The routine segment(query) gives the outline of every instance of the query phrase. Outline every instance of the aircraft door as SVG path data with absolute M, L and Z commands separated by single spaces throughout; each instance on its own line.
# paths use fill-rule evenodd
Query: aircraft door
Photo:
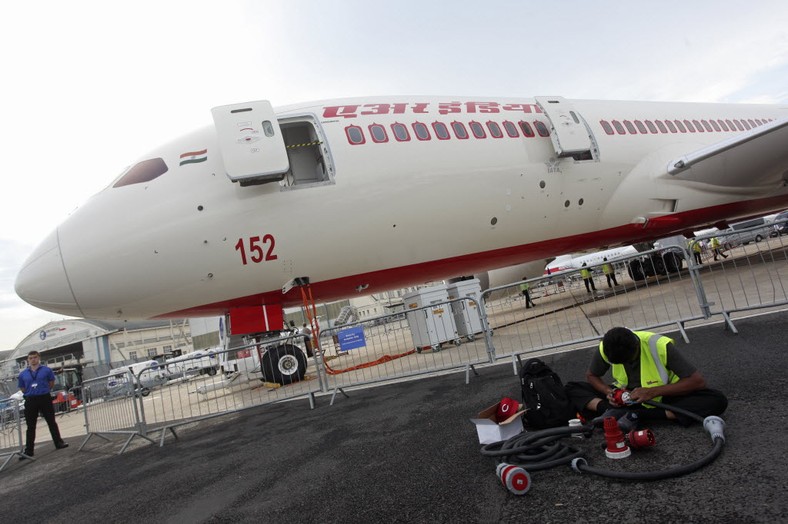
M 569 102 L 562 97 L 535 97 L 536 102 L 550 122 L 552 129 L 550 137 L 558 157 L 571 157 L 577 160 L 594 160 L 598 159 L 596 143 L 590 130 L 586 125 L 584 121 Z
M 234 182 L 239 182 L 242 186 L 258 184 L 282 180 L 290 167 L 282 133 L 270 102 L 264 100 L 216 107 L 211 110 L 217 132 L 219 146 L 228 177 Z

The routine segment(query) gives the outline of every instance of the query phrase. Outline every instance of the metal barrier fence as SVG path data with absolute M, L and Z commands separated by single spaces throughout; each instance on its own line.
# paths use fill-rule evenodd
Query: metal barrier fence
M 784 230 L 786 221 L 780 221 L 775 224 L 773 236 L 766 236 L 763 226 L 734 231 L 703 235 L 690 241 L 690 251 L 697 254 L 692 259 L 693 268 L 702 275 L 702 301 L 711 315 L 723 315 L 726 326 L 735 333 L 736 329 L 731 318 L 732 313 L 779 306 L 788 304 L 788 243 L 779 232 Z
M 0 400 L 0 471 L 2 471 L 15 456 L 32 460 L 36 460 L 32 457 L 29 457 L 23 453 L 24 444 L 22 430 L 22 418 L 20 401 L 14 397 Z
M 697 276 L 690 271 L 680 269 L 689 254 L 679 247 L 648 251 L 610 261 L 611 269 L 609 281 L 599 266 L 564 271 L 487 290 L 481 295 L 489 326 L 494 333 L 495 360 L 511 357 L 514 365 L 516 355 L 560 348 L 574 348 L 587 346 L 589 342 L 600 339 L 608 329 L 619 325 L 641 330 L 675 325 L 687 342 L 689 340 L 683 326 L 686 322 L 709 317 L 699 303 L 696 292 Z M 519 287 L 526 284 L 534 306 L 529 308 Z M 583 279 L 583 271 L 589 271 L 589 278 Z
M 335 327 L 321 331 L 319 342 L 326 375 L 325 390 L 333 392 L 331 403 L 333 404 L 336 393 L 350 387 L 454 369 L 466 368 L 466 384 L 473 366 L 491 361 L 483 315 L 480 315 L 480 303 L 470 296 L 448 300 L 439 300 L 432 304 L 419 307 L 408 307 L 405 313 L 398 313 Z
M 117 372 L 85 382 L 84 393 L 88 401 L 84 403 L 85 423 L 88 434 L 80 449 L 94 436 L 104 437 L 109 434 L 124 434 L 129 436 L 120 451 L 124 451 L 136 435 L 152 442 L 151 434 L 158 433 L 159 445 L 163 445 L 165 437 L 168 433 L 177 438 L 175 430 L 178 426 L 275 402 L 306 396 L 314 408 L 314 393 L 321 390 L 316 358 L 308 359 L 301 347 L 303 336 L 287 336 L 215 352 L 216 366 L 189 369 L 188 358 L 175 365 L 155 364 L 144 368 L 135 373 L 130 370 Z M 312 362 L 311 373 L 307 362 Z M 194 359 L 205 358 L 197 354 Z

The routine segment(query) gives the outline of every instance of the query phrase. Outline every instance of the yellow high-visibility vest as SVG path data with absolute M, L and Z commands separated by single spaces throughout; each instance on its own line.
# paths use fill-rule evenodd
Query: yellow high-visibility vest
M 668 337 L 649 332 L 643 332 L 635 331 L 634 333 L 640 340 L 640 358 L 641 388 L 655 387 L 678 382 L 681 378 L 666 367 L 667 357 L 667 345 L 674 341 Z M 611 365 L 615 387 L 624 388 L 628 385 L 628 379 L 625 367 L 621 364 L 614 364 L 609 361 L 604 352 L 603 341 L 599 343 L 599 352 L 604 361 Z M 654 397 L 655 402 L 661 402 L 662 397 Z

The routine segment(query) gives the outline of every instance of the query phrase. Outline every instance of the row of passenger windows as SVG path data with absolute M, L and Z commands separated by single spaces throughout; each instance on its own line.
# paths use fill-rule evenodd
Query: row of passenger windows
M 412 123 L 410 128 L 403 123 L 394 123 L 388 128 L 380 124 L 370 124 L 367 130 L 372 143 L 385 143 L 390 141 L 389 131 L 394 140 L 402 143 L 413 140 L 428 141 L 434 138 L 438 140 L 449 140 L 453 137 L 463 140 L 472 136 L 478 139 L 508 137 L 512 138 L 541 136 L 548 137 L 550 132 L 544 123 L 537 120 L 532 122 L 520 121 L 516 123 L 507 120 L 500 123 L 492 121 L 484 123 L 472 121 L 467 124 L 456 121 L 447 124 L 436 121 L 429 125 L 421 122 Z M 648 134 L 745 131 L 772 121 L 774 119 L 725 119 L 677 120 L 633 120 L 613 121 L 600 120 L 600 124 L 607 135 L 624 134 Z M 346 136 L 350 144 L 356 145 L 366 144 L 367 135 L 362 127 L 355 125 L 345 127 Z
M 517 124 L 507 120 L 500 123 L 489 121 L 484 124 L 473 120 L 467 124 L 457 121 L 447 124 L 436 121 L 429 125 L 421 122 L 413 122 L 410 127 L 401 123 L 394 123 L 388 128 L 380 124 L 372 124 L 368 126 L 368 131 L 371 141 L 375 143 L 384 143 L 389 141 L 389 128 L 394 141 L 405 142 L 413 140 L 428 141 L 434 138 L 438 140 L 448 140 L 452 138 L 452 134 L 457 139 L 465 140 L 472 136 L 478 139 L 485 139 L 489 136 L 493 138 L 502 138 L 506 136 L 511 138 L 540 136 L 549 137 L 549 131 L 546 125 L 540 121 L 527 122 L 520 120 Z M 346 135 L 350 144 L 355 145 L 366 144 L 367 137 L 363 128 L 356 125 L 345 126 Z
M 685 119 L 677 120 L 636 120 L 632 121 L 628 120 L 607 122 L 607 120 L 600 120 L 600 124 L 607 135 L 622 134 L 646 134 L 700 132 L 743 131 L 748 130 L 772 121 L 772 119 L 713 119 L 691 120 Z

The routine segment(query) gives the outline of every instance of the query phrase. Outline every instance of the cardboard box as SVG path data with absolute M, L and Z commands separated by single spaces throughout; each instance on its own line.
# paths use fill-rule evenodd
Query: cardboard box
M 508 439 L 522 432 L 523 428 L 521 417 L 525 409 L 520 410 L 499 424 L 496 421 L 496 415 L 498 402 L 478 413 L 477 417 L 469 420 L 475 424 L 480 444 L 488 444 Z

